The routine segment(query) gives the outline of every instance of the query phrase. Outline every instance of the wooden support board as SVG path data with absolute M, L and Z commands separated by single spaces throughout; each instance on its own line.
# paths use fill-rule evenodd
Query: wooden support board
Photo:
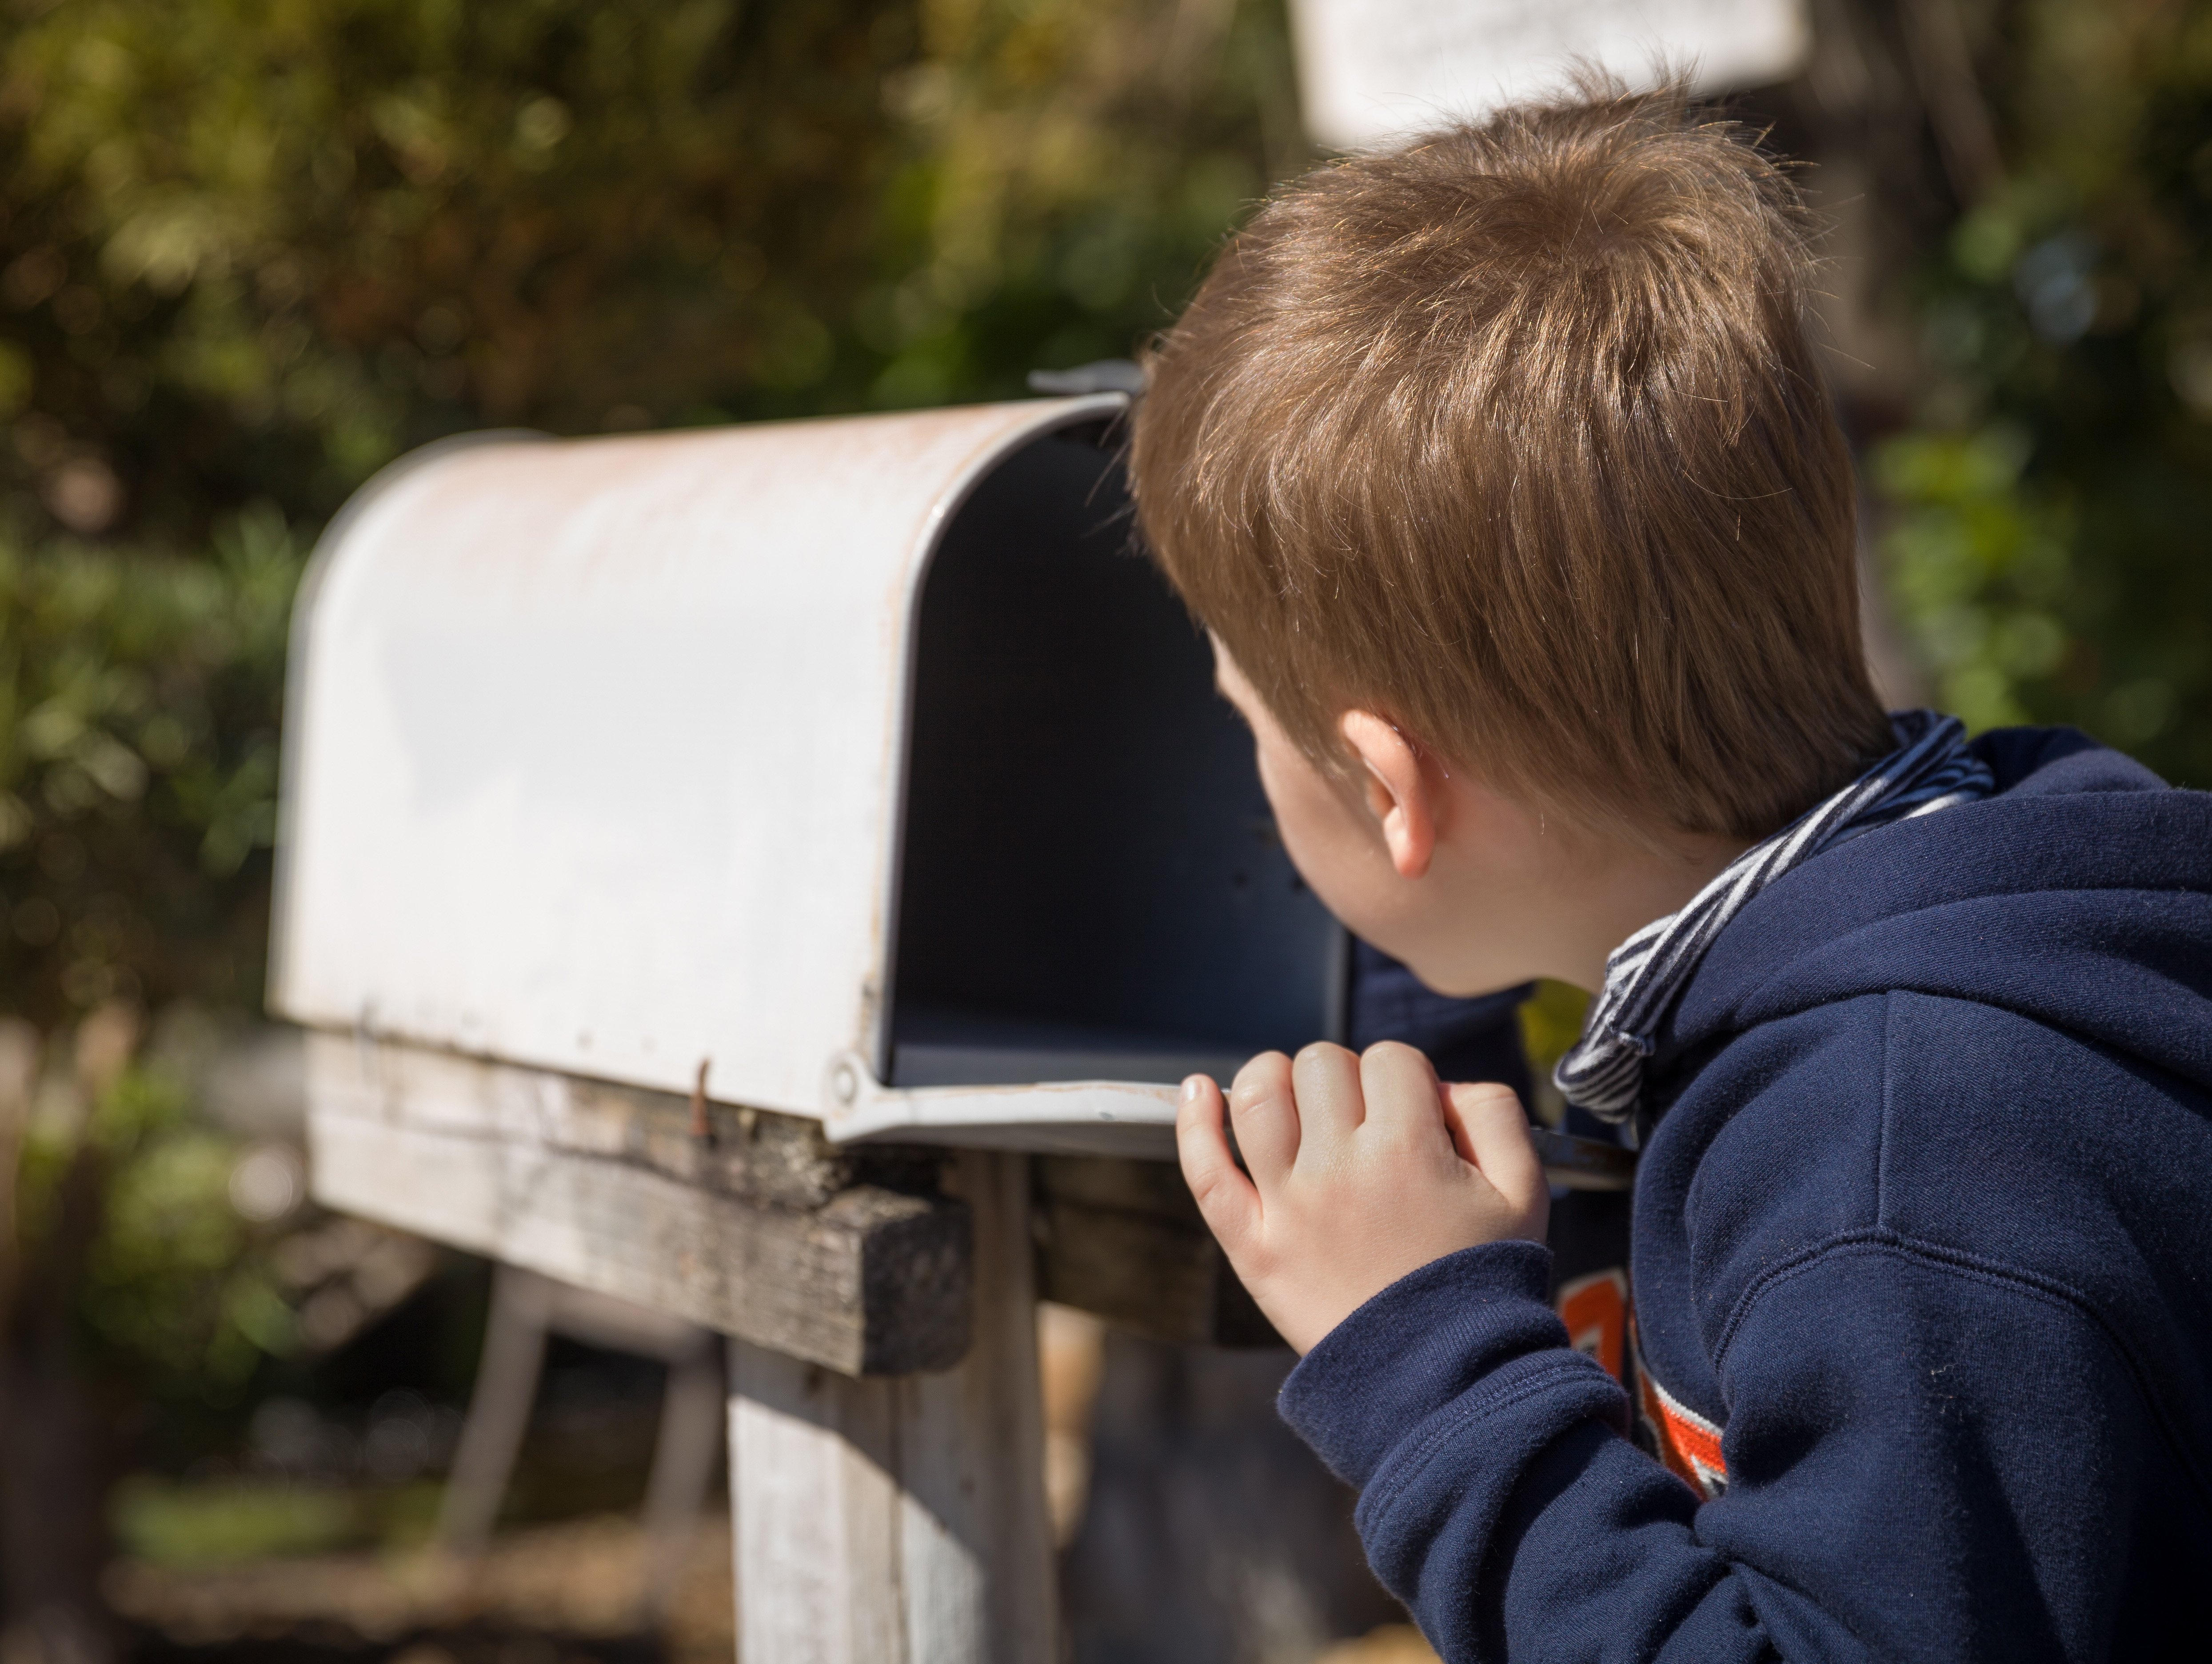
M 939 1152 L 836 1150 L 809 1121 L 708 1106 L 701 1137 L 684 1099 L 347 1036 L 311 1033 L 307 1047 L 309 1131 L 316 1195 L 325 1204 L 589 1289 L 607 1292 L 853 1376 L 949 1368 L 969 1350 L 973 1248 L 967 1204 L 938 1191 Z
M 1267 1346 L 1284 1344 L 1230 1268 L 1175 1165 L 1124 1157 L 1034 1157 L 1039 1296 L 1088 1311 L 1154 1338 L 1185 1344 Z
M 889 1374 L 951 1367 L 969 1345 L 973 1267 L 966 1204 L 939 1185 L 954 1151 L 904 1146 L 831 1146 L 811 1120 L 707 1103 L 704 1139 L 685 1099 L 349 1036 L 308 1036 L 310 1125 L 317 1194 L 326 1204 L 626 1299 L 851 1375 Z M 1123 1157 L 1056 1156 L 1031 1161 L 1036 1293 L 1164 1340 L 1233 1346 L 1280 1344 L 1227 1266 L 1173 1164 Z

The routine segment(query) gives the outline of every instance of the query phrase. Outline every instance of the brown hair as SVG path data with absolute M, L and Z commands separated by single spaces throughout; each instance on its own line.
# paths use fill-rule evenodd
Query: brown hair
M 1340 766 L 1338 714 L 1364 704 L 1486 779 L 1589 824 L 1759 838 L 1790 820 L 1892 744 L 1862 655 L 1852 467 L 1808 341 L 1806 212 L 1783 171 L 1733 124 L 1699 121 L 1680 87 L 1636 97 L 1600 84 L 1576 101 L 1522 107 L 1382 153 L 1329 164 L 1279 190 L 1230 243 L 1182 319 L 1152 347 L 1132 441 L 1131 475 L 1142 532 L 1169 576 L 1304 750 Z

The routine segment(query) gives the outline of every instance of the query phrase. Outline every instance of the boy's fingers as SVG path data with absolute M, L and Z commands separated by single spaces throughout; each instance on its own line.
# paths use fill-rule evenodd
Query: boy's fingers
M 1182 1173 L 1209 1227 L 1225 1240 L 1248 1232 L 1258 1209 L 1258 1197 L 1249 1179 L 1237 1167 L 1224 1125 L 1224 1102 L 1218 1087 L 1209 1076 L 1194 1076 L 1184 1081 L 1176 1118 L 1177 1147 Z
M 1289 1169 L 1296 1159 L 1302 1139 L 1301 1117 L 1292 1086 L 1291 1061 L 1280 1052 L 1267 1052 L 1250 1059 L 1239 1071 L 1228 1094 L 1229 1113 L 1247 1169 L 1263 1194 Z
M 1385 1041 L 1369 1047 L 1358 1060 L 1367 1125 L 1414 1140 L 1450 1138 L 1440 1106 L 1438 1079 L 1431 1060 L 1418 1049 L 1397 1041 Z
M 1291 1069 L 1301 1130 L 1301 1149 L 1334 1146 L 1358 1128 L 1365 1117 L 1359 1059 L 1345 1047 L 1319 1041 L 1300 1050 Z
M 1492 1186 L 1510 1200 L 1523 1202 L 1546 1184 L 1541 1167 L 1530 1138 L 1527 1117 L 1513 1089 L 1498 1083 L 1452 1083 L 1443 1088 L 1443 1102 L 1461 1156 L 1475 1166 Z

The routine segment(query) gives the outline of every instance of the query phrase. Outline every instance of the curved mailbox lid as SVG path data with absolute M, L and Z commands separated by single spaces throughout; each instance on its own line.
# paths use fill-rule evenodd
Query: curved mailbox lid
M 915 597 L 946 518 L 996 462 L 1042 434 L 1119 414 L 1124 400 L 1108 395 L 938 411 L 575 442 L 496 441 L 442 452 L 374 483 L 327 538 L 295 624 L 283 858 L 270 1005 L 285 1017 L 524 1065 L 683 1092 L 708 1058 L 714 1099 L 830 1118 L 835 1131 L 955 1136 L 972 1125 L 994 1143 L 1069 1147 L 1043 1126 L 1082 1120 L 1102 1130 L 1085 1148 L 1156 1148 L 1173 1106 L 1153 1085 L 1095 1088 L 1127 1106 L 1127 1134 L 1065 1087 L 891 1093 L 875 1081 Z

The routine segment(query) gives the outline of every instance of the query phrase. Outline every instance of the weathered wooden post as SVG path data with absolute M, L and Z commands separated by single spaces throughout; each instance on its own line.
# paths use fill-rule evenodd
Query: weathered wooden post
M 1128 541 L 1112 434 L 1124 400 L 1107 394 L 902 416 L 570 442 L 500 435 L 410 459 L 364 491 L 319 550 L 295 621 L 271 1007 L 308 1028 L 314 1183 L 324 1201 L 708 1326 L 732 1337 L 731 1433 L 741 1655 L 750 1664 L 1030 1664 L 1057 1655 L 1033 1322 L 1038 1289 L 1182 1340 L 1261 1332 L 1168 1168 L 1175 1080 L 1337 1031 L 1343 942 L 1275 843 L 1243 735 L 1213 696 L 1206 647 Z
M 731 1446 L 740 1657 L 802 1664 L 863 1664 L 874 1660 L 1053 1659 L 1056 1654 L 1051 1537 L 1045 1509 L 1026 1158 L 973 1150 L 957 1157 L 952 1188 L 968 1203 L 975 1225 L 975 1332 L 968 1356 L 951 1371 L 856 1380 L 738 1338 L 732 1343 Z

